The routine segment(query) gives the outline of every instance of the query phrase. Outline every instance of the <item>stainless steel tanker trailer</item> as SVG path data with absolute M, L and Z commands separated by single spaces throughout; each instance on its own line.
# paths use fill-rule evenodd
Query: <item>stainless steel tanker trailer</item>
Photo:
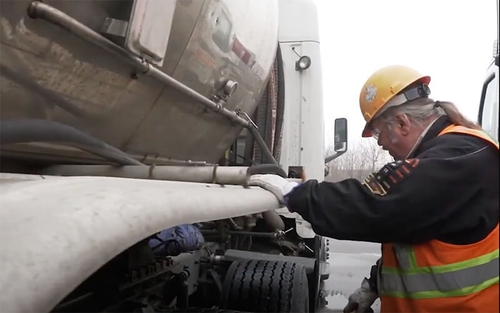
M 257 173 L 274 173 L 290 179 L 324 179 L 324 164 L 347 150 L 346 119 L 335 120 L 335 154 L 325 158 L 321 66 L 316 8 L 309 0 L 38 0 L 0 1 L 0 281 L 0 307 L 3 312 L 210 312 L 222 311 L 259 312 L 315 312 L 325 305 L 324 281 L 329 276 L 326 239 L 316 235 L 302 218 L 281 207 L 271 193 L 247 185 L 249 175 Z

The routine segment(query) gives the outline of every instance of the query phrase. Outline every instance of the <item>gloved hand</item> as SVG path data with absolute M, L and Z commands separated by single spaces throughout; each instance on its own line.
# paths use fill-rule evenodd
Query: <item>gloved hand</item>
M 378 297 L 377 293 L 372 291 L 370 287 L 368 279 L 364 278 L 362 282 L 361 287 L 353 292 L 348 299 L 348 304 L 344 307 L 343 312 L 348 313 L 354 312 L 358 313 L 373 312 L 370 307 L 375 301 Z
M 249 180 L 249 186 L 259 186 L 264 189 L 273 193 L 277 197 L 279 202 L 283 205 L 285 205 L 284 198 L 291 190 L 300 184 L 296 182 L 289 181 L 277 175 L 271 174 L 257 174 L 251 176 Z

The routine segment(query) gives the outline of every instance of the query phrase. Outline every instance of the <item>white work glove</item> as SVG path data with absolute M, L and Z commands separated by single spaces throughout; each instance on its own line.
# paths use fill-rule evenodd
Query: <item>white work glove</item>
M 364 278 L 360 288 L 356 290 L 349 296 L 348 300 L 348 304 L 344 307 L 343 312 L 346 313 L 350 313 L 354 312 L 359 313 L 364 313 L 368 310 L 378 297 L 377 293 L 372 291 L 369 284 L 368 279 Z
M 249 186 L 258 186 L 274 194 L 282 205 L 285 205 L 284 197 L 292 191 L 292 189 L 300 184 L 296 182 L 289 181 L 277 175 L 271 174 L 257 174 L 251 176 L 249 180 Z

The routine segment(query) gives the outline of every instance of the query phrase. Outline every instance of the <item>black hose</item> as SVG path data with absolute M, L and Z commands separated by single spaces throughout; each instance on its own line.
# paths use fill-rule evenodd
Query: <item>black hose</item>
M 278 45 L 276 58 L 277 62 L 277 91 L 278 95 L 277 100 L 276 125 L 273 151 L 276 158 L 279 158 L 281 151 L 281 143 L 282 145 L 281 135 L 284 119 L 285 95 L 284 73 L 282 56 L 280 46 Z
M 275 174 L 280 176 L 284 178 L 287 178 L 288 176 L 284 169 L 279 166 L 280 165 L 272 164 L 262 164 L 258 165 L 255 165 L 248 168 L 248 172 L 246 172 L 250 175 L 259 174 Z
M 257 130 L 253 125 L 250 125 L 250 126 L 246 128 L 249 130 L 264 154 L 265 158 L 269 162 L 273 164 L 278 165 L 278 163 L 267 146 L 265 142 Z
M 115 162 L 121 165 L 144 165 L 144 164 L 130 157 L 124 152 L 70 126 L 52 121 L 35 119 L 23 120 L 4 120 L 0 122 L 0 144 L 9 144 L 35 142 L 52 142 L 61 143 L 73 146 L 103 158 L 109 161 Z

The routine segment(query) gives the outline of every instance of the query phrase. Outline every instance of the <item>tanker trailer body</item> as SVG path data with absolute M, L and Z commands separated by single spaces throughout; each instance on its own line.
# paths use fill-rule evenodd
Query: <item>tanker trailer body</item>
M 36 2 L 17 0 L 1 3 L 1 112 L 2 120 L 27 119 L 40 119 L 70 125 L 83 132 L 125 152 L 137 159 L 160 163 L 165 159 L 217 162 L 239 134 L 244 124 L 244 115 L 253 113 L 264 90 L 276 53 L 278 30 L 278 9 L 276 1 L 171 1 L 104 1 L 100 0 Z M 31 144 L 2 147 L 2 157 L 47 158 L 63 162 L 89 163 L 90 156 L 77 149 Z M 216 98 L 232 87 L 228 81 L 237 83 L 236 92 L 221 105 L 234 119 L 227 118 L 199 103 L 194 93 L 207 100 Z M 70 34 L 55 23 L 43 20 L 52 17 L 44 4 L 63 12 L 75 20 L 64 25 L 80 36 Z M 145 70 L 143 60 L 150 63 L 162 73 L 142 74 Z M 90 30 L 109 40 L 96 41 Z M 105 50 L 110 41 L 116 43 L 112 53 Z M 175 86 L 164 83 L 165 74 Z M 235 110 L 243 117 L 238 119 Z
M 221 309 L 258 312 L 314 312 L 325 306 L 324 280 L 329 277 L 326 242 L 300 216 L 282 208 L 271 193 L 248 185 L 248 176 L 257 173 L 274 173 L 290 179 L 323 179 L 325 164 L 321 65 L 316 8 L 313 0 L 285 0 L 269 1 L 219 0 L 27 1 L 0 1 L 1 34 L 0 69 L 0 145 L 0 281 L 0 306 L 8 312 L 139 312 L 217 312 Z M 346 119 L 336 120 L 336 155 L 325 158 L 329 161 L 347 150 Z

